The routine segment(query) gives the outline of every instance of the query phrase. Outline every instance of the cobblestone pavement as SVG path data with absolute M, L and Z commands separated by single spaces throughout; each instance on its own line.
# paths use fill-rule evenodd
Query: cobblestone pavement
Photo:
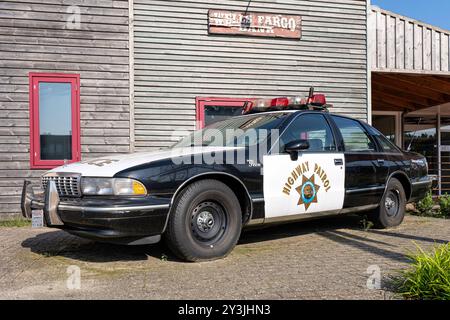
M 394 229 L 364 231 L 359 226 L 359 217 L 350 216 L 324 220 L 299 223 L 244 232 L 238 245 L 229 257 L 218 261 L 202 263 L 185 263 L 176 259 L 164 245 L 129 247 L 95 243 L 72 236 L 58 230 L 22 228 L 0 228 L 0 299 L 35 299 L 39 298 L 58 299 L 74 298 L 89 299 L 259 299 L 387 299 L 396 298 L 385 288 L 388 277 L 407 265 L 406 253 L 415 249 L 416 244 L 424 248 L 450 241 L 450 220 L 412 217 L 408 216 L 402 226 Z M 373 265 L 379 266 L 383 278 L 381 290 L 367 289 L 368 268 Z M 70 283 L 73 265 L 79 267 L 81 272 L 81 289 L 68 289 L 68 278 Z

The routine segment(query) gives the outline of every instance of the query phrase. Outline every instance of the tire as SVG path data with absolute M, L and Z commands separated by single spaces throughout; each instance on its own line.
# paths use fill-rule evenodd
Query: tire
M 405 192 L 403 186 L 400 181 L 393 177 L 388 183 L 386 191 L 384 195 L 378 208 L 371 214 L 370 219 L 374 224 L 375 228 L 383 229 L 393 227 L 400 225 L 403 221 L 405 215 L 406 207 L 406 197 Z
M 242 228 L 242 214 L 240 204 L 234 192 L 225 184 L 216 180 L 200 180 L 186 187 L 177 197 L 170 215 L 165 236 L 169 248 L 181 259 L 193 262 L 213 260 L 225 257 L 233 250 L 240 236 Z

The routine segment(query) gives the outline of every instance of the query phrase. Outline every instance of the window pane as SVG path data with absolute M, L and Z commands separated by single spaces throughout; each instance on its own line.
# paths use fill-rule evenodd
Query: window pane
M 346 151 L 362 152 L 363 151 L 374 151 L 375 147 L 373 143 L 370 139 L 364 128 L 362 127 L 360 123 L 354 120 L 349 119 L 340 117 L 333 116 L 333 118 L 340 131 L 343 138 Z
M 287 143 L 298 140 L 308 140 L 310 147 L 308 151 L 316 152 L 327 151 L 332 151 L 336 150 L 333 136 L 330 128 L 325 118 L 321 115 L 306 114 L 300 116 L 294 120 L 283 134 L 281 138 L 280 148 L 284 148 Z
M 416 152 L 424 155 L 427 159 L 429 167 L 429 174 L 436 175 L 438 174 L 438 146 L 437 123 L 437 119 L 434 117 L 417 117 L 409 116 L 404 118 L 404 148 L 409 151 Z
M 39 124 L 40 134 L 41 160 L 59 160 L 72 159 L 72 116 L 71 93 L 71 83 L 55 83 L 39 82 Z
M 374 136 L 382 147 L 384 152 L 399 152 L 399 151 L 393 143 L 388 139 L 384 136 L 380 134 Z
M 369 127 L 369 131 L 370 133 L 377 141 L 381 146 L 384 152 L 392 152 L 396 153 L 400 150 L 395 146 L 393 142 L 387 138 L 381 133 L 376 129 L 372 127 Z
M 396 132 L 396 117 L 392 115 L 374 115 L 372 118 L 372 126 L 376 128 L 382 133 L 391 141 L 395 144 Z
M 238 107 L 212 106 L 206 106 L 205 109 L 205 114 L 204 125 L 207 126 L 220 121 L 225 120 L 231 117 L 238 116 L 242 114 L 243 108 L 242 106 Z

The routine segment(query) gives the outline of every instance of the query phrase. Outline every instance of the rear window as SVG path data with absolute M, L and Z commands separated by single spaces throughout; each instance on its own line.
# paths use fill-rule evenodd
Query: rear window
M 370 133 L 377 141 L 382 148 L 384 152 L 392 153 L 399 153 L 400 151 L 401 150 L 386 137 L 380 132 L 376 129 L 372 127 L 369 127 L 369 131 Z
M 337 116 L 332 116 L 343 138 L 346 151 L 355 152 L 365 152 L 369 151 L 371 152 L 375 151 L 375 145 L 370 137 L 368 133 L 365 129 L 358 121 L 350 119 Z

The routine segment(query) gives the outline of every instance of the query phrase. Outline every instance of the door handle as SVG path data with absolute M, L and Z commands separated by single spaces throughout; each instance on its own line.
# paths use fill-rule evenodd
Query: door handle
M 336 166 L 342 166 L 343 164 L 343 160 L 341 159 L 334 159 L 334 162 Z
M 377 162 L 381 165 L 383 165 L 385 161 L 384 159 L 378 159 Z

